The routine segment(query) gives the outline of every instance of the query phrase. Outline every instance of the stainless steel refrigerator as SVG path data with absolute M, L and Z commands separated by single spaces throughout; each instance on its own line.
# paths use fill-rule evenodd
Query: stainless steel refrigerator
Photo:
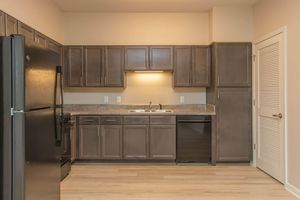
M 60 63 L 60 56 L 56 53 L 29 43 L 20 35 L 0 38 L 1 63 L 0 70 L 0 91 L 1 95 L 0 102 L 0 142 L 1 146 L 0 150 L 1 178 L 0 199 L 7 200 L 60 200 L 60 151 L 61 131 L 60 120 L 62 113 L 62 105 L 56 105 L 56 101 L 60 97 L 58 80 L 57 67 Z

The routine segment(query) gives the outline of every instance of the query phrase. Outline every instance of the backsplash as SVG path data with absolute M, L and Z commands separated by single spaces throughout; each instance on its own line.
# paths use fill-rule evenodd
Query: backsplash
M 172 73 L 168 72 L 160 73 L 142 73 L 126 72 L 126 88 L 83 88 L 85 89 L 77 88 L 69 88 L 65 89 L 64 97 L 65 99 L 65 104 L 115 104 L 130 105 L 134 104 L 136 105 L 147 104 L 150 100 L 154 104 L 176 105 L 181 104 L 206 104 L 206 88 L 178 88 L 174 89 L 172 86 Z

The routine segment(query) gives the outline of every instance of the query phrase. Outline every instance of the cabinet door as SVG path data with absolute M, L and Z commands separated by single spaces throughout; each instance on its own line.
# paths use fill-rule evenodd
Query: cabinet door
M 0 36 L 5 36 L 5 13 L 1 11 L 0 12 Z
M 215 44 L 214 49 L 214 57 L 216 65 L 217 73 L 217 86 L 222 87 L 251 87 L 252 72 L 251 68 L 252 62 L 252 51 L 250 43 L 223 43 L 221 44 Z
M 251 89 L 247 88 L 219 88 L 218 95 L 219 97 L 217 103 L 217 161 L 226 161 L 231 162 L 242 161 L 249 162 L 251 158 L 251 136 L 252 132 L 251 127 L 252 127 L 251 104 Z
M 122 157 L 122 125 L 103 125 L 101 126 L 102 144 L 102 158 L 105 159 L 121 159 Z
M 17 34 L 18 32 L 18 23 L 17 19 L 14 18 L 6 14 L 5 17 L 5 21 L 6 29 L 5 27 L 6 35 L 7 36 L 14 34 Z
M 192 76 L 192 86 L 204 87 L 208 87 L 210 86 L 211 76 L 211 54 L 210 47 L 206 46 L 199 46 L 193 48 L 193 57 Z
M 47 47 L 48 49 L 57 53 L 59 54 L 63 53 L 61 52 L 62 50 L 62 46 L 56 42 L 50 39 L 48 39 L 47 42 Z
M 27 25 L 23 23 L 18 21 L 18 34 L 24 35 L 25 37 L 25 43 L 28 45 L 32 45 L 35 41 L 35 33 L 34 29 L 33 29 Z
M 102 74 L 103 68 L 103 49 L 100 47 L 86 47 L 85 50 L 85 71 L 84 69 L 85 76 L 84 80 L 85 84 L 85 86 L 92 86 L 90 87 L 102 86 L 102 78 L 103 72 Z
M 47 48 L 47 37 L 44 35 L 36 31 L 35 34 L 35 41 L 37 45 L 43 48 Z
M 124 127 L 124 131 L 123 135 L 124 139 L 123 138 L 124 144 L 123 142 L 124 148 L 124 158 L 127 159 L 147 159 L 148 157 L 148 132 L 149 126 L 147 125 L 125 125 Z
M 125 69 L 128 70 L 145 70 L 149 69 L 148 62 L 148 47 L 126 47 L 125 50 Z
M 71 160 L 72 162 L 76 160 L 77 158 L 77 139 L 76 134 L 77 136 L 76 131 L 76 120 L 74 116 L 73 115 L 71 119 L 73 122 L 73 126 L 71 126 L 70 133 L 71 150 Z
M 79 158 L 82 159 L 96 159 L 100 158 L 100 139 L 99 134 L 100 130 L 99 126 L 91 125 L 82 125 L 80 126 L 79 127 Z
M 168 159 L 175 160 L 176 158 L 176 126 L 174 125 L 151 125 L 150 128 L 150 158 L 153 159 Z
M 122 47 L 107 47 L 106 50 L 106 55 L 105 74 L 105 86 L 120 87 L 124 87 L 124 48 Z
M 64 54 L 64 58 L 67 76 L 64 76 L 67 78 L 65 84 L 69 87 L 79 87 L 83 86 L 83 48 L 81 47 L 69 47 L 65 49 Z
M 168 46 L 153 46 L 151 47 L 150 48 L 150 69 L 153 70 L 173 70 L 173 48 Z
M 173 73 L 174 79 L 174 86 L 177 87 L 187 87 L 191 85 L 190 76 L 191 76 L 192 58 L 192 48 L 188 46 L 189 47 L 175 47 L 174 50 L 174 75 Z

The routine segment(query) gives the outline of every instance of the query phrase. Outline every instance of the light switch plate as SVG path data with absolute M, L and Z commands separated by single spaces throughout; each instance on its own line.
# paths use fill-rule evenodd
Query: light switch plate
M 117 96 L 117 103 L 120 104 L 121 104 L 122 98 L 121 100 L 121 96 Z
M 180 96 L 180 104 L 184 104 L 185 102 L 185 97 L 184 96 Z
M 109 103 L 109 100 L 108 96 L 104 96 L 104 103 L 107 104 Z

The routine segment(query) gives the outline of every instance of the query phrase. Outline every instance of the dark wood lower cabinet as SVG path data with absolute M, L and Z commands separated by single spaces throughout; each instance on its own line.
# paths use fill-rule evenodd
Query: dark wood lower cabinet
M 77 137 L 76 130 L 76 120 L 74 116 L 72 116 L 71 120 L 74 121 L 74 125 L 72 126 L 71 126 L 70 130 L 70 134 L 71 150 L 71 162 L 74 162 L 76 160 L 77 156 L 77 140 L 76 135 Z
M 102 160 L 160 160 L 171 161 L 176 159 L 176 116 L 133 116 L 80 116 L 76 118 L 79 125 L 78 129 L 78 159 L 87 160 L 85 159 Z
M 176 158 L 176 126 L 174 125 L 151 125 L 150 128 L 150 158 L 153 159 L 168 159 L 175 160 Z
M 102 125 L 101 128 L 102 143 L 101 148 L 102 149 L 101 154 L 101 158 L 104 159 L 121 159 L 122 157 L 122 125 Z
M 252 142 L 252 116 L 251 111 L 252 107 L 251 100 L 251 88 L 218 88 L 219 99 L 217 103 L 217 146 L 217 161 L 224 162 L 249 162 L 251 159 L 252 150 L 251 146 Z
M 101 145 L 100 136 L 100 127 L 97 125 L 80 125 L 79 128 L 79 159 L 99 159 L 101 154 L 100 153 L 100 143 Z
M 147 125 L 125 125 L 124 127 L 124 131 L 123 135 L 124 139 L 123 138 L 124 144 L 124 158 L 127 159 L 146 159 L 149 157 L 148 154 L 148 138 L 149 126 Z

